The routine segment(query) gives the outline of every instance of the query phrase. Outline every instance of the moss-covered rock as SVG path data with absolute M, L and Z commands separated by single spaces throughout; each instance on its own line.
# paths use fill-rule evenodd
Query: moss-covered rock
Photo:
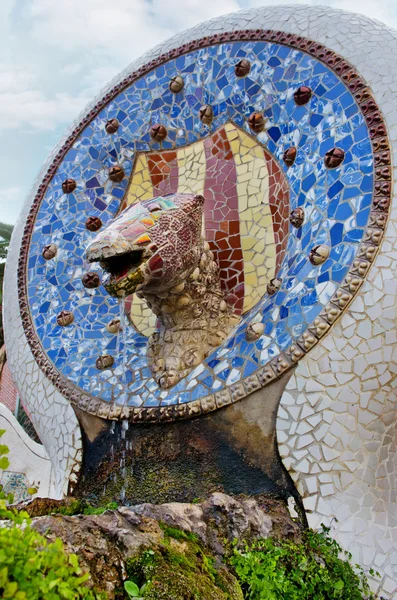
M 267 505 L 262 497 L 260 505 L 255 499 L 233 498 L 224 494 L 214 493 L 199 504 L 171 503 L 161 505 L 145 504 L 132 507 L 120 507 L 114 510 L 94 509 L 86 504 L 80 506 L 85 514 L 73 515 L 76 505 L 49 504 L 47 508 L 54 514 L 34 518 L 32 526 L 50 541 L 61 538 L 67 551 L 78 555 L 81 567 L 89 574 L 88 584 L 106 593 L 109 600 L 126 600 L 122 585 L 127 578 L 133 579 L 141 587 L 143 583 L 148 582 L 144 597 L 149 600 L 166 598 L 172 600 L 242 600 L 243 596 L 238 584 L 226 566 L 227 546 L 236 539 L 242 544 L 251 540 L 268 538 L 273 532 L 297 539 L 300 534 L 300 527 L 290 519 L 284 505 L 278 511 L 276 504 Z M 41 514 L 45 507 L 42 503 L 37 503 L 35 510 Z
M 235 578 L 223 565 L 207 552 L 194 534 L 190 534 L 174 528 L 164 527 L 164 540 L 161 544 L 151 548 L 142 550 L 137 556 L 128 560 L 126 566 L 128 577 L 140 586 L 146 583 L 144 596 L 146 600 L 209 600 L 243 600 L 243 596 L 240 586 Z

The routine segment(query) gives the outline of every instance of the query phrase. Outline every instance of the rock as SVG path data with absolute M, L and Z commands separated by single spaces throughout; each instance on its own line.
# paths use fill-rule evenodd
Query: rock
M 262 538 L 282 532 L 295 538 L 299 537 L 299 527 L 290 519 L 286 505 L 276 500 L 237 499 L 222 493 L 213 493 L 201 504 L 171 503 L 159 505 L 145 504 L 109 510 L 100 515 L 83 515 L 67 516 L 59 514 L 33 518 L 33 527 L 49 540 L 59 537 L 63 540 L 66 550 L 78 554 L 82 568 L 90 573 L 90 584 L 107 593 L 110 599 L 124 598 L 120 593 L 124 580 L 133 574 L 137 578 L 147 577 L 148 557 L 153 562 L 150 579 L 157 582 L 147 597 L 153 599 L 170 598 L 183 600 L 194 596 L 186 595 L 194 582 L 199 600 L 242 600 L 243 596 L 237 581 L 224 565 L 222 559 L 226 553 L 225 540 L 231 542 L 237 538 L 240 544 L 249 539 Z M 206 572 L 207 562 L 217 570 L 217 578 Z M 200 564 L 202 552 L 209 554 L 210 560 Z M 183 565 L 187 568 L 182 572 Z
M 83 510 L 86 504 L 82 500 L 71 497 L 69 497 L 59 500 L 48 498 L 36 497 L 36 498 L 21 502 L 13 506 L 18 510 L 27 512 L 32 517 L 38 517 L 55 513 L 77 514 Z

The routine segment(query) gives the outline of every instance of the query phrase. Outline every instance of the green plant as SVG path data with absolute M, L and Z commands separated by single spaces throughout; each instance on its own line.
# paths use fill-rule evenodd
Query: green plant
M 350 562 L 351 554 L 344 552 L 337 542 L 330 537 L 328 528 L 323 527 L 323 531 L 319 533 L 309 530 L 303 534 L 302 542 L 296 543 L 289 540 L 276 540 L 271 538 L 258 541 L 246 546 L 243 551 L 235 547 L 229 562 L 234 568 L 247 599 L 256 600 L 332 600 L 359 600 L 376 598 L 371 592 L 364 572 L 357 564 L 354 569 Z M 379 575 L 371 570 L 370 575 Z
M 194 534 L 161 524 L 164 534 L 164 540 L 151 548 L 146 548 L 126 561 L 126 568 L 128 579 L 136 585 L 135 593 L 144 591 L 144 600 L 243 600 L 241 589 L 235 577 L 221 564 L 216 565 L 216 559 L 209 554 L 200 541 Z
M 9 464 L 9 460 L 5 455 L 9 453 L 9 449 L 6 445 L 0 444 L 0 470 L 4 470 L 8 468 Z M 5 431 L 6 430 L 0 430 L 0 438 L 4 435 Z
M 119 506 L 117 502 L 110 502 L 105 505 L 106 506 L 94 507 L 89 504 L 86 505 L 83 509 L 82 514 L 87 515 L 98 515 L 102 514 L 107 510 L 116 510 Z
M 144 584 L 140 589 L 137 584 L 132 581 L 128 580 L 124 582 L 124 588 L 130 598 L 132 598 L 136 600 L 143 600 L 143 595 L 147 584 Z
M 18 512 L 6 504 L 13 499 L 6 496 L 4 492 L 0 489 L 0 519 L 9 521 L 0 528 L 0 595 L 1 599 L 28 600 L 77 600 L 81 599 L 94 600 L 104 596 L 89 589 L 85 584 L 90 575 L 82 573 L 76 554 L 66 554 L 61 540 L 57 539 L 50 543 L 31 527 L 29 516 L 25 511 Z M 0 445 L 0 469 L 7 468 L 9 463 L 4 455 L 8 453 L 8 448 L 4 445 Z M 0 437 L 5 433 L 1 429 Z
M 6 455 L 9 453 L 9 449 L 5 444 L 0 444 L 0 470 L 4 470 L 8 468 L 9 464 L 9 460 Z M 3 490 L 3 486 L 0 484 L 0 500 L 3 500 L 5 504 L 13 502 L 13 495 L 11 494 L 6 495 Z M 4 434 L 6 430 L 0 430 L 0 439 Z
M 31 516 L 41 516 L 49 514 L 60 514 L 66 516 L 71 516 L 83 514 L 84 515 L 98 515 L 102 514 L 107 510 L 116 510 L 119 505 L 115 502 L 109 502 L 106 506 L 94 507 L 85 500 L 79 499 L 67 499 L 64 504 L 57 504 L 56 501 L 43 506 L 39 505 L 26 506 Z
M 159 524 L 161 528 L 164 532 L 165 538 L 172 538 L 179 541 L 189 541 L 193 543 L 198 543 L 199 539 L 197 535 L 193 533 L 184 531 L 177 528 L 166 525 L 164 522 L 160 522 Z
M 11 237 L 13 226 L 8 224 L 0 223 L 0 348 L 3 346 L 4 342 L 2 322 L 2 308 L 1 310 L 2 298 L 3 282 L 4 276 L 5 262 Z

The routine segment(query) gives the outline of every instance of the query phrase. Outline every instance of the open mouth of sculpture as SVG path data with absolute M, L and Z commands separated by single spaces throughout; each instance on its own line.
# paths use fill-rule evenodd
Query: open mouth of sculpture
M 124 254 L 111 257 L 99 261 L 103 269 L 110 275 L 110 279 L 114 280 L 118 280 L 126 276 L 130 272 L 134 271 L 142 264 L 143 254 L 144 254 L 143 250 L 134 250 Z
M 142 248 L 113 256 L 104 258 L 98 261 L 106 274 L 103 279 L 103 283 L 109 294 L 116 295 L 131 293 L 136 289 L 137 285 L 143 281 L 143 274 L 140 268 L 145 262 L 144 258 L 145 252 Z

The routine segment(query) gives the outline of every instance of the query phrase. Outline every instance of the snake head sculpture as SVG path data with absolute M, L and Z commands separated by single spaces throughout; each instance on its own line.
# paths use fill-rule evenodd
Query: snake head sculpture
M 202 212 L 204 199 L 201 195 L 185 194 L 176 194 L 171 196 L 144 201 L 134 204 L 126 209 L 103 230 L 96 237 L 87 248 L 86 257 L 89 262 L 99 262 L 106 273 L 103 282 L 108 293 L 114 296 L 123 297 L 143 289 L 162 292 L 175 286 L 182 280 L 187 272 L 197 267 L 202 251 Z

